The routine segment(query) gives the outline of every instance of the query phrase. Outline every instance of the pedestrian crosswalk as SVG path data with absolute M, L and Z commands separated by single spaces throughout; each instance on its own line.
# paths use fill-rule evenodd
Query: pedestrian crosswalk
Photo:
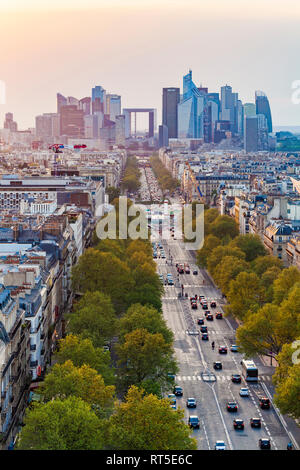
M 175 381 L 181 381 L 185 382 L 192 381 L 202 381 L 202 377 L 199 375 L 188 376 L 184 376 L 176 375 Z M 221 375 L 217 373 L 215 373 L 216 379 L 219 382 L 224 382 L 231 381 L 231 375 Z M 259 377 L 260 382 L 261 381 L 271 381 L 272 377 L 267 375 L 263 375 Z

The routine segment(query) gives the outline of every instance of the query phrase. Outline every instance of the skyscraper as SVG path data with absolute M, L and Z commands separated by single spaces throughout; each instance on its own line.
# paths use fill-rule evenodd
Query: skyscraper
M 267 125 L 269 134 L 270 132 L 271 134 L 273 130 L 272 127 L 272 119 L 270 107 L 268 99 L 265 93 L 261 91 L 256 91 L 255 94 L 256 110 L 256 114 L 264 114 L 267 120 Z
M 45 113 L 42 115 L 36 116 L 36 136 L 40 138 L 45 141 L 51 140 L 52 137 L 58 137 L 60 134 L 59 115 L 56 113 Z
M 204 135 L 203 129 L 204 123 L 204 97 L 198 89 L 192 80 L 192 71 L 190 70 L 188 74 L 183 77 L 183 94 L 182 99 L 178 105 L 178 138 L 202 138 Z
M 258 120 L 257 116 L 251 116 L 249 117 L 245 117 L 244 128 L 244 149 L 247 153 L 250 152 L 256 152 L 258 149 Z
M 116 116 L 121 115 L 121 97 L 120 95 L 112 94 L 107 94 L 106 97 L 106 114 L 109 115 L 110 120 L 116 122 Z
M 255 116 L 256 114 L 256 104 L 254 103 L 246 103 L 243 105 L 244 111 L 244 116 L 247 117 Z
M 233 93 L 231 86 L 226 85 L 226 86 L 221 87 L 221 115 L 220 119 L 224 121 L 230 121 L 231 125 L 231 131 L 234 133 L 238 133 L 238 129 L 239 127 L 238 123 L 239 119 L 238 115 L 239 111 L 238 98 L 238 93 Z
M 106 111 L 106 90 L 101 86 L 95 86 L 92 90 L 92 113 L 99 111 L 103 112 L 105 115 Z
M 125 115 L 119 115 L 115 117 L 115 122 L 116 124 L 115 128 L 116 138 L 116 144 L 119 145 L 125 145 Z
M 84 137 L 84 114 L 83 110 L 77 109 L 76 105 L 69 105 L 60 107 L 60 135 L 65 135 L 71 137 Z
M 178 138 L 178 110 L 177 108 L 180 101 L 180 88 L 172 88 L 163 88 L 162 119 L 162 124 L 168 128 L 168 138 Z
M 62 106 L 66 106 L 68 103 L 68 101 L 66 97 L 59 93 L 57 93 L 57 113 L 60 113 L 60 110 Z
M 8 129 L 12 132 L 17 132 L 18 128 L 17 124 L 13 119 L 13 113 L 9 113 L 11 112 L 5 114 L 4 129 Z
M 159 126 L 159 148 L 164 147 L 168 147 L 168 127 L 165 125 L 163 124 Z
M 90 97 L 86 97 L 79 100 L 79 109 L 82 109 L 84 113 L 84 115 L 89 115 L 91 112 L 91 99 Z

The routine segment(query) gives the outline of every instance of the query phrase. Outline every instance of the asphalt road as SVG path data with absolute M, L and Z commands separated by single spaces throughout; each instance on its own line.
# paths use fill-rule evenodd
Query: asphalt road
M 176 378 L 176 384 L 183 388 L 183 397 L 177 397 L 177 406 L 184 408 L 187 421 L 189 415 L 197 414 L 200 420 L 200 429 L 192 431 L 197 440 L 199 449 L 214 449 L 216 440 L 224 440 L 227 449 L 238 450 L 258 450 L 258 440 L 262 437 L 270 437 L 272 449 L 285 449 L 292 436 L 288 434 L 275 411 L 273 403 L 270 410 L 260 410 L 258 396 L 266 394 L 266 387 L 271 386 L 271 380 L 272 368 L 264 365 L 261 361 L 257 364 L 259 372 L 259 384 L 247 384 L 243 378 L 241 384 L 231 383 L 231 374 L 238 373 L 242 375 L 240 362 L 242 358 L 241 353 L 234 353 L 230 351 L 230 346 L 235 343 L 235 330 L 227 318 L 211 321 L 204 320 L 208 328 L 209 341 L 202 341 L 200 336 L 191 336 L 187 334 L 187 329 L 193 328 L 200 329 L 195 320 L 200 316 L 204 318 L 204 312 L 198 303 L 198 310 L 191 310 L 189 297 L 196 294 L 205 296 L 208 301 L 213 300 L 217 301 L 217 309 L 210 308 L 211 312 L 222 311 L 222 297 L 220 291 L 212 284 L 208 282 L 208 277 L 202 271 L 197 275 L 192 275 L 192 268 L 195 264 L 192 252 L 185 250 L 182 241 L 171 240 L 162 242 L 167 259 L 156 259 L 158 272 L 164 275 L 171 272 L 176 286 L 165 286 L 165 291 L 163 299 L 163 311 L 166 322 L 175 335 L 174 347 L 180 370 Z M 179 283 L 175 263 L 190 263 L 191 273 L 179 275 Z M 233 429 L 233 418 L 240 418 L 244 420 L 245 426 L 244 431 L 237 431 Z M 251 417 L 260 417 L 262 421 L 262 429 L 252 429 L 249 422 Z M 234 413 L 227 412 L 226 405 L 228 401 L 236 401 L 238 405 L 238 412 Z M 189 396 L 197 399 L 197 409 L 186 409 L 186 400 Z M 239 393 L 240 387 L 247 387 L 250 391 L 250 397 L 240 397 Z M 183 291 L 188 293 L 188 299 L 178 299 L 181 284 L 185 285 Z M 218 345 L 225 345 L 229 348 L 227 356 L 218 353 Z M 220 360 L 223 366 L 223 370 L 213 370 L 213 364 L 214 360 Z M 215 351 L 211 346 L 211 341 L 215 341 Z

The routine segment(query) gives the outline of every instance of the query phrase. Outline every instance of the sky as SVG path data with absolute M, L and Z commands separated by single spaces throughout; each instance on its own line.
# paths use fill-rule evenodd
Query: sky
M 274 125 L 300 125 L 300 105 L 292 102 L 292 83 L 300 78 L 299 46 L 300 42 L 300 0 L 187 0 L 0 0 L 0 84 L 5 82 L 5 103 L 0 104 L 0 127 L 2 127 L 5 112 L 12 111 L 20 129 L 35 126 L 35 115 L 56 111 L 56 92 L 79 98 L 90 95 L 92 86 L 101 85 L 109 92 L 121 94 L 123 107 L 154 107 L 158 109 L 157 122 L 161 122 L 162 87 L 182 86 L 182 76 L 192 69 L 195 84 L 209 87 L 209 91 L 219 91 L 222 85 L 230 84 L 244 102 L 253 101 L 255 90 L 263 90 L 269 98 Z

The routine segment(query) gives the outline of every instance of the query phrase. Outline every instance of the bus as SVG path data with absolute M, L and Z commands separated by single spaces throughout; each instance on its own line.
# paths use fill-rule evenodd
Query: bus
M 252 360 L 242 360 L 241 362 L 242 368 L 242 372 L 244 377 L 246 381 L 251 382 L 258 382 L 258 370 L 255 364 Z

